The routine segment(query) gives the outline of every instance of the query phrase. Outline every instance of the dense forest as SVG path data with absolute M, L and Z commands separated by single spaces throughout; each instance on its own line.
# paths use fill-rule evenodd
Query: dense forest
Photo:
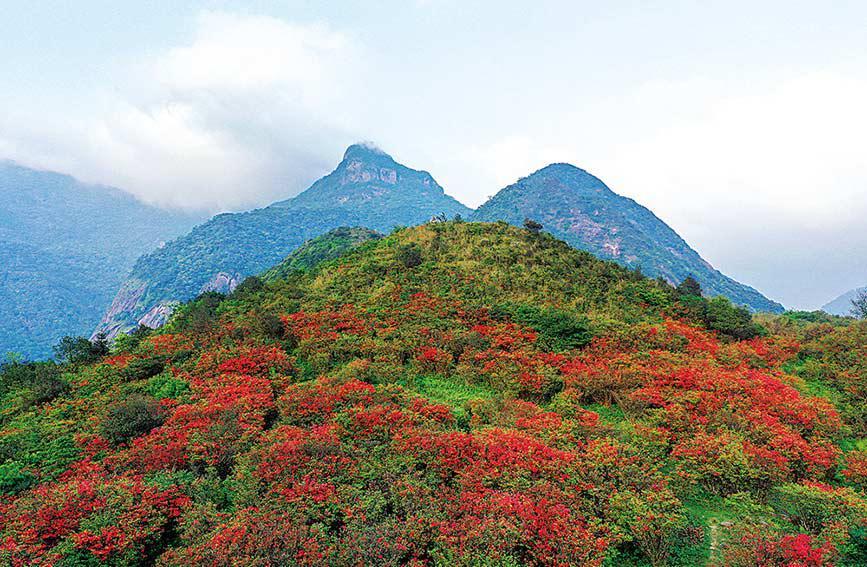
M 90 334 L 138 256 L 156 248 L 163 242 L 184 234 L 202 219 L 203 215 L 167 210 L 147 205 L 117 189 L 83 183 L 67 175 L 31 169 L 0 160 L 0 322 L 0 356 L 15 352 L 34 360 L 50 358 L 52 345 L 65 335 Z
M 755 316 L 720 297 L 707 297 L 696 280 L 687 277 L 678 287 L 571 247 L 528 221 L 525 227 L 457 220 L 397 230 L 386 236 L 342 228 L 308 243 L 265 276 L 248 278 L 229 295 L 209 292 L 178 308 L 167 325 L 156 331 L 142 328 L 114 342 L 69 338 L 58 344 L 56 362 L 6 361 L 0 379 L 0 564 L 115 565 L 778 565 L 867 565 L 867 321 L 810 312 Z

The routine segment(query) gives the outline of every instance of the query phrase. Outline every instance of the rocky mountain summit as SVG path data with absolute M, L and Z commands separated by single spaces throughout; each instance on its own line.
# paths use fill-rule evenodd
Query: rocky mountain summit
M 446 194 L 429 173 L 415 170 L 400 164 L 383 151 L 369 145 L 355 144 L 347 149 L 342 160 L 334 170 L 297 196 L 254 211 L 218 215 L 186 235 L 139 259 L 95 331 L 112 337 L 143 324 L 162 323 L 178 302 L 188 300 L 206 291 L 230 292 L 247 276 L 260 273 L 278 262 L 303 243 L 332 229 L 344 226 L 361 226 L 386 233 L 396 226 L 418 225 L 439 214 L 451 217 L 457 214 L 468 215 L 472 210 Z

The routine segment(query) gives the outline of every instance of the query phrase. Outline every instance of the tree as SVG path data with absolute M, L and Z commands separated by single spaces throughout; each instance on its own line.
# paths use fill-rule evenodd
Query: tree
M 99 358 L 106 356 L 110 353 L 110 343 L 104 331 L 96 334 L 94 338 L 91 341 L 91 351 L 94 357 Z
M 697 280 L 691 276 L 687 276 L 680 285 L 677 286 L 676 290 L 681 295 L 692 295 L 700 297 L 702 296 L 702 290 L 701 286 Z
M 745 309 L 733 305 L 726 297 L 719 296 L 707 301 L 706 323 L 709 328 L 739 340 L 750 339 L 761 335 L 764 331 L 760 326 L 753 322 L 751 314 Z
M 264 283 L 260 277 L 256 276 L 249 276 L 242 281 L 233 291 L 233 295 L 237 297 L 243 297 L 248 295 L 252 295 L 264 289 Z
M 401 246 L 397 253 L 397 257 L 398 261 L 408 268 L 413 268 L 419 266 L 423 261 L 420 248 L 414 244 L 408 244 L 410 245 Z
M 529 231 L 534 234 L 539 234 L 543 227 L 541 223 L 529 218 L 525 218 L 523 225 L 525 229 Z
M 181 329 L 189 330 L 195 332 L 206 332 L 213 328 L 217 320 L 217 312 L 220 305 L 226 296 L 216 291 L 209 291 L 201 294 L 193 301 L 189 303 L 185 306 L 185 312 L 177 318 L 177 323 Z
M 862 319 L 867 319 L 867 287 L 858 291 L 855 296 L 851 301 L 852 305 L 851 314 L 856 317 Z
M 151 397 L 138 394 L 133 394 L 110 408 L 103 419 L 102 426 L 102 432 L 105 437 L 114 444 L 118 445 L 148 432 L 163 423 L 163 415 L 158 401 Z
M 59 361 L 74 364 L 85 364 L 95 362 L 109 353 L 109 346 L 105 334 L 98 334 L 93 341 L 91 341 L 83 337 L 64 336 L 54 348 L 55 356 Z

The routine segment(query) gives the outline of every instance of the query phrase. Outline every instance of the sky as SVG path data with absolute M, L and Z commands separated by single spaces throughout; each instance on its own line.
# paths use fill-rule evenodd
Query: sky
M 429 171 L 448 193 L 475 207 L 502 187 L 552 162 L 570 162 L 602 178 L 613 190 L 650 208 L 718 269 L 792 308 L 815 308 L 850 289 L 867 283 L 867 2 L 738 1 L 482 2 L 435 0 L 364 2 L 227 1 L 3 0 L 0 21 L 0 158 L 71 174 L 85 181 L 116 186 L 157 205 L 214 211 L 243 210 L 297 194 L 337 165 L 347 144 L 371 140 L 408 166 Z

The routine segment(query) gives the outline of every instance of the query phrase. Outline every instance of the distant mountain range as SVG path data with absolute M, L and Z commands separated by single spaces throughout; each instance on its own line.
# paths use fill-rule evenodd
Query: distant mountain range
M 778 312 L 784 309 L 752 288 L 719 273 L 650 210 L 611 191 L 602 181 L 583 170 L 567 164 L 553 164 L 503 189 L 475 212 L 448 195 L 429 173 L 408 168 L 373 146 L 358 144 L 348 147 L 337 168 L 297 196 L 254 211 L 218 215 L 188 231 L 197 218 L 150 207 L 117 190 L 80 184 L 70 177 L 4 164 L 0 170 L 0 187 L 4 188 L 0 211 L 0 256 L 9 258 L 0 274 L 0 315 L 6 323 L 0 335 L 0 350 L 18 351 L 30 357 L 48 356 L 51 344 L 62 335 L 105 332 L 111 337 L 144 324 L 155 328 L 165 322 L 176 304 L 206 291 L 231 292 L 246 276 L 263 273 L 307 241 L 339 227 L 362 227 L 385 234 L 395 227 L 421 224 L 437 214 L 479 221 L 501 220 L 520 226 L 527 217 L 541 222 L 548 231 L 576 247 L 675 284 L 692 274 L 701 284 L 706 295 L 722 295 L 753 310 Z M 371 232 L 327 239 L 328 245 L 373 237 Z M 306 252 L 313 258 L 329 251 L 314 247 Z M 93 320 L 94 311 L 105 313 L 100 321 Z M 160 241 L 183 235 L 159 247 Z
M 7 352 L 15 352 L 29 358 L 42 358 L 51 354 L 51 346 L 64 335 L 89 334 L 138 256 L 187 231 L 203 217 L 164 210 L 141 203 L 128 194 L 113 188 L 83 184 L 66 175 L 30 169 L 8 162 L 0 162 L 0 322 L 0 358 Z
M 471 218 L 477 221 L 503 220 L 519 226 L 527 217 L 542 223 L 547 231 L 580 249 L 586 250 L 601 258 L 612 260 L 631 268 L 640 268 L 645 275 L 662 278 L 675 285 L 691 275 L 701 284 L 704 294 L 710 296 L 723 295 L 736 304 L 744 305 L 754 311 L 783 312 L 784 306 L 767 298 L 753 288 L 735 281 L 715 269 L 694 250 L 672 229 L 649 210 L 632 200 L 614 193 L 598 178 L 574 166 L 562 163 L 549 165 L 503 189 L 478 209 Z
M 834 315 L 845 316 L 851 315 L 852 307 L 852 301 L 859 292 L 867 291 L 867 286 L 861 288 L 853 289 L 841 295 L 824 305 L 821 309 L 826 312 Z

